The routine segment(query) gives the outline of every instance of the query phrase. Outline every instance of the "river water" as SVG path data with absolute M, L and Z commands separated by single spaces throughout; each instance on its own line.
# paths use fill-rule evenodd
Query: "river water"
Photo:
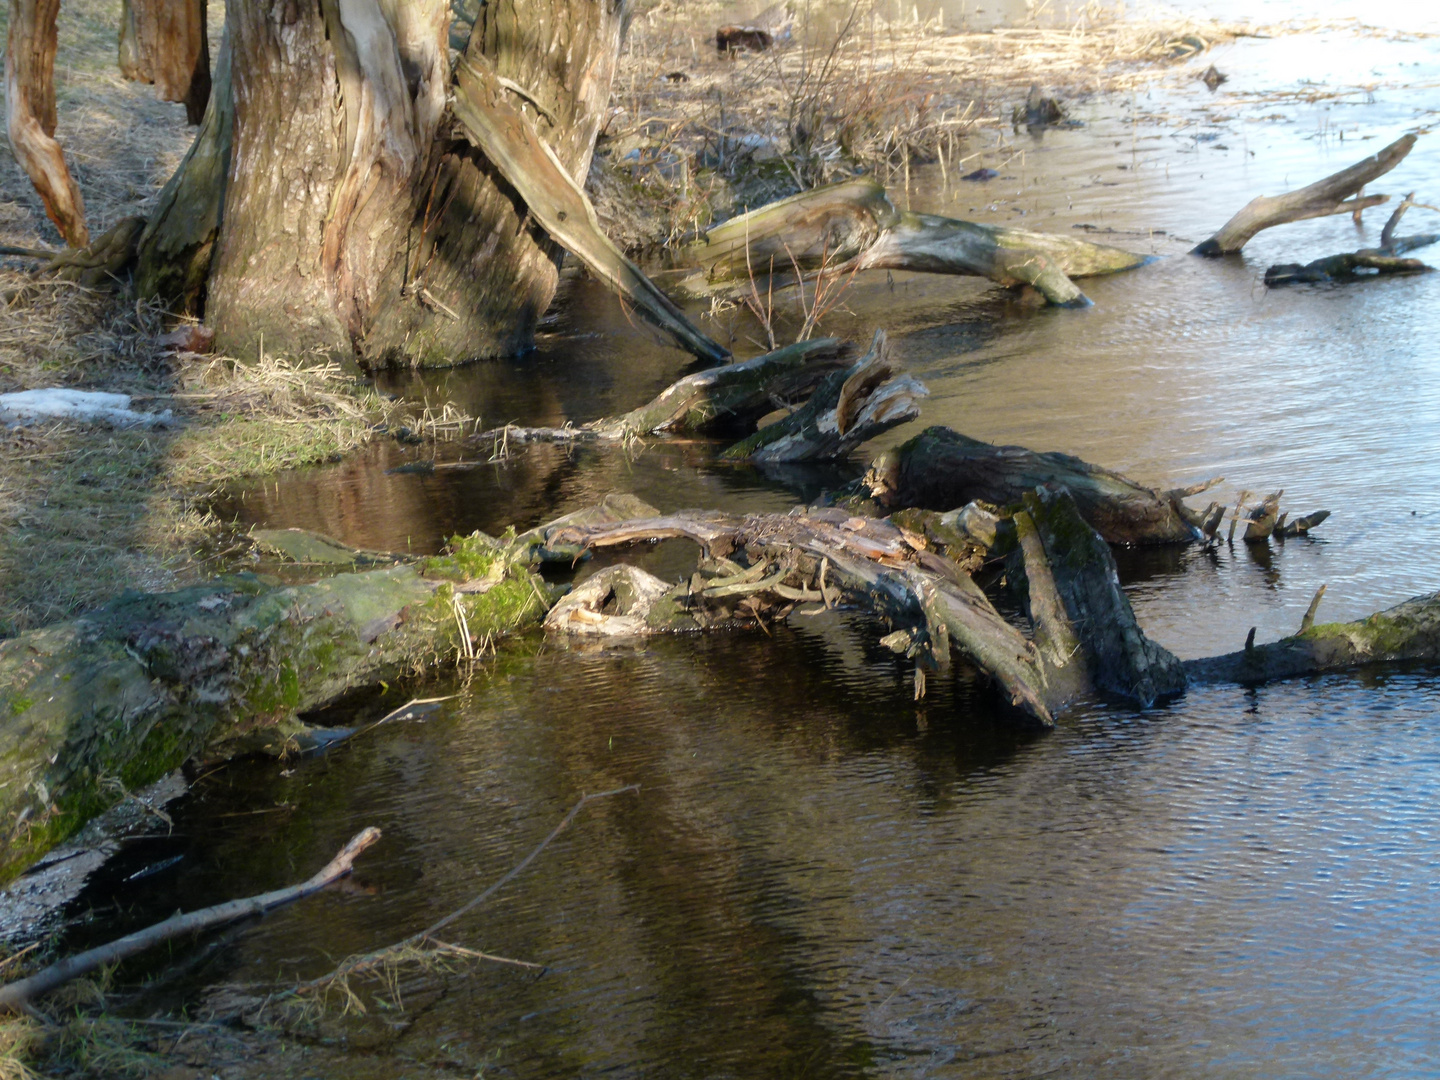
M 452 930 L 455 943 L 544 965 L 545 973 L 490 963 L 402 976 L 405 1011 L 377 1009 L 348 1027 L 346 1076 L 669 1077 L 1408 1077 L 1440 1074 L 1440 836 L 1440 688 L 1434 670 L 1392 670 L 1296 681 L 1255 690 L 1204 688 L 1152 713 L 1086 705 L 1045 736 L 1013 731 L 968 677 L 934 679 L 923 703 L 871 624 L 831 614 L 758 633 L 659 641 L 644 648 L 567 651 L 531 638 L 506 646 L 465 684 L 396 688 L 359 708 L 371 717 L 417 693 L 458 695 L 426 718 L 379 728 L 319 760 L 235 765 L 201 781 L 176 816 L 177 837 L 136 854 L 93 892 L 141 917 L 275 887 L 307 875 L 364 824 L 386 832 L 349 883 L 181 955 L 191 963 L 155 993 L 172 1004 L 212 984 L 316 976 L 340 956 L 384 945 L 460 905 L 528 851 L 581 794 L 637 783 L 641 791 L 596 803 L 523 875 Z M 1232 262 L 1183 255 L 1253 196 L 1305 184 L 1440 116 L 1440 40 L 1357 34 L 1354 29 L 1230 45 L 1206 57 L 1232 76 L 1214 95 L 1175 80 L 1129 97 L 1077 104 L 1084 129 L 1012 135 L 984 159 L 1001 177 L 980 185 L 926 170 L 894 196 L 916 209 L 1051 230 L 1103 229 L 1100 239 L 1163 256 L 1144 270 L 1084 283 L 1094 308 L 1049 312 L 977 281 L 883 274 L 856 284 L 828 331 L 858 338 L 883 324 L 911 370 L 931 387 L 923 418 L 987 439 L 1067 451 L 1160 485 L 1225 475 L 1222 491 L 1283 489 L 1291 512 L 1335 511 L 1313 539 L 1248 547 L 1121 554 L 1122 576 L 1145 629 L 1184 657 L 1235 649 L 1254 625 L 1262 642 L 1292 631 L 1318 585 L 1328 585 L 1321 618 L 1352 618 L 1440 585 L 1440 274 L 1265 291 L 1263 268 L 1374 244 L 1385 213 L 1307 222 L 1261 234 Z M 450 447 L 431 472 L 407 470 L 432 454 L 388 444 L 337 466 L 290 475 L 236 495 L 230 508 L 246 522 L 308 526 L 371 549 L 434 551 L 450 533 L 532 524 L 623 489 L 661 506 L 781 509 L 852 477 L 863 462 L 830 473 L 766 475 L 713 466 L 706 445 L 653 445 L 642 453 L 536 448 L 502 464 Z M 681 374 L 686 360 L 619 316 L 606 292 L 573 278 L 535 356 L 390 383 L 415 398 L 455 401 L 492 422 L 577 422 L 632 407 Z M 1433 200 L 1440 146 L 1430 135 L 1380 189 Z M 117 886 L 114 875 L 183 853 L 165 872 Z M 220 1075 L 272 1075 L 254 1061 L 229 1063 Z M 1434 226 L 1434 214 L 1415 209 L 1408 232 Z M 1307 87 L 1340 96 L 1306 104 Z

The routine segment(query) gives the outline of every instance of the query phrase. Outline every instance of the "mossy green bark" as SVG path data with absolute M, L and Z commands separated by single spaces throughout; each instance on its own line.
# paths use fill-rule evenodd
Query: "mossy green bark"
M 286 725 L 300 712 L 324 706 L 351 689 L 465 654 L 460 614 L 474 645 L 540 622 L 553 600 L 548 586 L 482 537 L 456 539 L 452 556 L 361 573 L 340 574 L 303 586 L 275 587 L 251 576 L 234 577 L 167 594 L 126 596 L 89 616 L 0 642 L 0 839 L 0 882 L 6 881 L 130 790 L 158 778 L 192 756 L 257 730 Z

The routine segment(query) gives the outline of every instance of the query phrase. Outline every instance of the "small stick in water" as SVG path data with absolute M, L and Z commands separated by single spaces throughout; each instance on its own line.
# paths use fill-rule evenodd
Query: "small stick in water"
M 1326 591 L 1326 585 L 1322 584 L 1315 593 L 1302 619 L 1299 634 L 1304 634 L 1312 627 L 1319 604 Z

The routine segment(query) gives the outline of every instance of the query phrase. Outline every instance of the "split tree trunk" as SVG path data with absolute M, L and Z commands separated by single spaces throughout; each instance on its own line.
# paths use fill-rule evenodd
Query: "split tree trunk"
M 233 96 L 233 140 L 206 315 L 217 330 L 217 347 L 238 356 L 256 353 L 263 334 L 266 350 L 354 352 L 371 362 L 439 364 L 524 351 L 556 288 L 561 252 L 479 150 L 441 130 L 450 76 L 447 47 L 450 7 L 443 1 L 324 0 L 308 7 L 289 0 L 260 0 L 226 9 Z M 466 51 L 489 65 L 515 94 L 566 171 L 584 176 L 609 94 L 625 21 L 624 0 L 493 0 L 482 7 Z M 208 169 L 208 155 L 196 155 L 188 167 Z
M 44 205 L 47 214 L 69 246 L 79 249 L 89 243 L 83 198 L 66 165 L 62 151 L 54 138 L 57 123 L 54 71 L 57 43 L 57 17 L 60 0 L 10 0 L 5 77 L 7 134 L 15 157 L 31 180 Z
M 160 100 L 184 103 L 190 124 L 200 124 L 212 90 L 206 20 L 207 0 L 123 0 L 118 55 L 119 69 L 126 79 L 154 85 Z

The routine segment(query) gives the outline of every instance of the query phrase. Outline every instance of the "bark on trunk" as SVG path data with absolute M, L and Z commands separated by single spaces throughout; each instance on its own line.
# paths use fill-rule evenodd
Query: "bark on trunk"
M 221 223 L 230 165 L 234 115 L 231 81 L 231 53 L 228 33 L 222 42 L 217 59 L 213 92 L 193 145 L 165 187 L 139 241 L 135 285 L 140 297 L 161 297 L 173 313 L 200 316 L 203 312 Z
M 986 277 L 1003 285 L 1032 284 L 1051 304 L 1077 306 L 1089 303 L 1070 278 L 1113 273 L 1145 264 L 1148 257 L 1075 239 L 897 210 L 878 181 L 864 177 L 799 194 L 725 222 L 676 256 L 676 265 L 704 272 L 686 283 L 696 293 L 764 274 L 846 273 L 856 269 L 899 269 Z
M 118 51 L 119 68 L 125 78 L 155 86 L 157 96 L 162 100 L 184 103 L 190 124 L 200 124 L 212 90 L 206 20 L 206 0 L 123 0 Z
M 14 155 L 31 180 L 44 205 L 47 214 L 69 246 L 80 249 L 89 243 L 82 195 L 66 165 L 62 151 L 53 137 L 57 122 L 54 78 L 59 0 L 10 0 L 5 78 L 7 134 Z

